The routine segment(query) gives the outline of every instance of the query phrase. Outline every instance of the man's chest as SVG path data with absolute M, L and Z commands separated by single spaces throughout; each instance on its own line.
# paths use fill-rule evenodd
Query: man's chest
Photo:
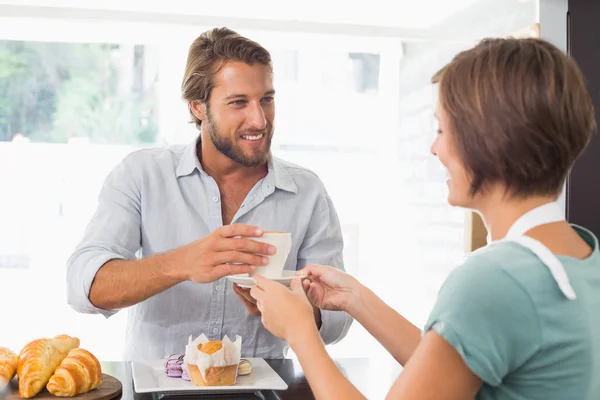
M 188 185 L 182 184 L 174 187 L 152 190 L 152 196 L 145 194 L 142 199 L 141 216 L 141 237 L 143 252 L 145 256 L 160 252 L 164 252 L 188 244 L 209 234 L 227 223 L 239 223 L 259 226 L 264 230 L 293 232 L 293 236 L 303 236 L 309 224 L 314 204 L 311 200 L 283 191 L 275 190 L 272 186 L 259 184 L 249 189 L 243 187 L 238 190 L 221 191 L 219 186 L 195 181 Z
M 238 212 L 244 204 L 250 202 L 248 197 L 255 185 L 243 184 L 221 184 L 219 186 L 221 210 L 222 222 L 223 225 L 230 225 Z

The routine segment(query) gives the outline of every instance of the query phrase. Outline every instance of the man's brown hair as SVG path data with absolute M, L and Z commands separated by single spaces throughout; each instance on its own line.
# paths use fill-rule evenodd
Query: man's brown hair
M 270 53 L 258 43 L 248 39 L 225 27 L 210 30 L 203 33 L 191 44 L 189 51 L 181 90 L 183 99 L 187 102 L 196 101 L 208 102 L 211 91 L 214 86 L 214 76 L 227 61 L 239 61 L 251 65 L 258 63 L 268 66 L 272 69 Z M 200 130 L 201 122 L 192 112 L 190 107 L 190 114 L 193 121 Z
M 554 195 L 560 193 L 566 177 L 575 161 L 587 145 L 595 128 L 594 109 L 581 72 L 575 62 L 553 45 L 540 39 L 485 39 L 472 49 L 461 52 L 453 60 L 434 75 L 432 81 L 439 84 L 439 98 L 454 138 L 453 142 L 472 180 L 470 189 L 473 196 L 493 183 L 505 184 L 508 194 L 520 197 L 535 195 Z

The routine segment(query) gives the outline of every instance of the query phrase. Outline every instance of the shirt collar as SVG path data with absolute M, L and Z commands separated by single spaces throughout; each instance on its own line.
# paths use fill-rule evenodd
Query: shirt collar
M 268 163 L 268 173 L 265 179 L 266 182 L 271 183 L 277 188 L 286 191 L 296 194 L 298 193 L 297 185 L 295 183 L 292 176 L 282 161 L 270 155 Z
M 268 172 L 265 178 L 265 182 L 273 184 L 276 188 L 296 194 L 298 190 L 293 178 L 282 161 L 269 154 L 268 167 Z M 197 156 L 197 147 L 200 143 L 200 137 L 185 147 L 182 155 L 176 169 L 176 176 L 178 178 L 192 174 L 197 169 L 203 175 L 207 175 L 202 166 Z
M 207 174 L 202 168 L 201 164 L 198 160 L 196 150 L 200 140 L 199 138 L 193 142 L 189 144 L 185 147 L 182 155 L 176 169 L 176 174 L 177 178 L 189 175 L 193 173 L 196 168 L 203 174 Z

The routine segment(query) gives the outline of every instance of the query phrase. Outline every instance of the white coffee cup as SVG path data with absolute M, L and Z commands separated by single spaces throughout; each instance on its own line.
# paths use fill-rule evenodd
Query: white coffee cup
M 291 249 L 292 242 L 291 233 L 287 232 L 281 232 L 267 231 L 260 237 L 253 237 L 250 239 L 257 241 L 267 243 L 275 247 L 277 252 L 273 255 L 267 255 L 269 260 L 269 264 L 265 266 L 259 266 L 248 275 L 253 276 L 257 274 L 270 278 L 276 278 L 281 277 L 287 258 Z

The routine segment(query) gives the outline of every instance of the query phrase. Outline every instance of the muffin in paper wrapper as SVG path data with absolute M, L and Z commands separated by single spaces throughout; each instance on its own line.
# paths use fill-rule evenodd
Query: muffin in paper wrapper
M 209 340 L 203 333 L 193 341 L 190 335 L 183 360 L 184 368 L 188 373 L 193 383 L 198 386 L 229 386 L 235 384 L 237 376 L 237 372 L 241 356 L 241 351 L 242 339 L 238 334 L 234 343 L 225 335 L 222 341 L 222 348 L 210 355 L 203 352 L 198 349 L 198 345 L 207 343 Z

